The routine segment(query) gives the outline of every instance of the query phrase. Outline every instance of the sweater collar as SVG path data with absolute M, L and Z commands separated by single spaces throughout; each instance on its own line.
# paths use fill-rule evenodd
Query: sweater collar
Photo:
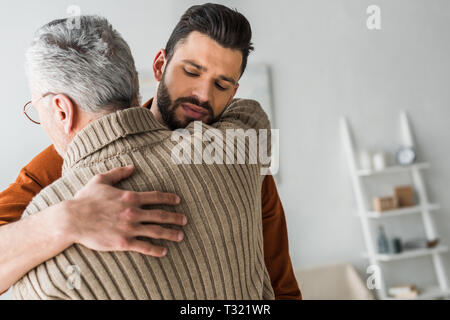
M 112 113 L 106 115 L 90 123 L 79 132 L 70 143 L 67 151 L 64 157 L 63 171 L 67 170 L 80 160 L 92 154 L 116 140 L 131 135 L 146 132 L 161 130 L 168 130 L 168 128 L 155 119 L 152 113 L 148 108 L 138 107 L 133 107 Z

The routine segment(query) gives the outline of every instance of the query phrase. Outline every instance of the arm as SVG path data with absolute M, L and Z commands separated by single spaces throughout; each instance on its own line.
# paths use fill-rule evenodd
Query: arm
M 44 188 L 56 180 L 61 176 L 61 169 L 63 161 L 52 145 L 51 145 L 34 158 L 29 164 L 22 168 L 15 182 L 10 185 L 7 189 L 0 193 L 0 226 L 9 223 L 20 220 L 22 214 L 35 195 L 36 195 Z
M 0 292 L 5 291 L 21 277 L 27 272 L 37 265 L 61 252 L 73 242 L 67 228 L 66 215 L 61 213 L 67 210 L 66 203 L 60 203 L 25 219 L 12 223 L 0 227 Z
M 262 209 L 264 248 L 264 253 L 265 263 L 270 276 L 276 299 L 291 299 L 300 300 L 302 296 L 295 277 L 289 254 L 287 226 L 284 212 L 276 187 L 275 182 L 272 176 L 267 175 L 263 181 L 262 190 Z
M 260 169 L 261 174 L 258 180 L 261 184 L 270 164 L 271 142 L 271 137 L 270 122 L 265 112 L 257 101 L 249 99 L 234 99 L 224 110 L 214 123 L 209 126 L 203 124 L 204 133 L 208 132 L 205 140 L 209 140 L 215 136 L 213 144 L 219 149 L 223 148 L 226 163 L 232 163 L 258 165 Z M 193 122 L 187 126 L 192 130 Z M 223 144 L 221 139 L 225 139 Z M 237 146 L 235 143 L 237 138 Z
M 28 164 L 21 170 L 15 182 L 11 184 L 8 188 L 0 193 L 0 222 L 1 232 L 5 232 L 4 240 L 0 240 L 0 267 L 0 280 L 2 273 L 10 273 L 6 269 L 8 266 L 3 263 L 2 258 L 9 256 L 7 252 L 15 246 L 4 246 L 8 244 L 13 244 L 19 241 L 11 235 L 20 227 L 21 223 L 11 223 L 19 220 L 26 208 L 36 194 L 61 176 L 62 159 L 52 145 L 39 154 Z M 61 245 L 58 241 L 53 242 L 50 240 L 59 236 L 53 233 L 56 229 L 49 229 L 51 224 L 44 224 L 49 217 L 52 224 L 52 217 L 54 213 L 60 206 L 48 209 L 42 212 L 42 220 L 39 220 L 33 229 L 29 230 L 27 223 L 31 223 L 39 217 L 26 222 L 23 227 L 25 230 L 23 234 L 33 235 L 26 240 L 34 239 L 40 243 L 51 252 Z M 34 260 L 37 258 L 34 255 L 39 252 L 33 251 L 29 259 Z M 0 284 L 0 295 L 4 293 L 2 289 L 7 289 L 9 285 L 5 287 Z M 3 226 L 9 223 L 12 226 Z M 19 250 L 15 254 L 20 255 Z M 23 242 L 23 238 L 18 240 Z
M 184 215 L 158 210 L 140 210 L 142 205 L 161 204 L 174 205 L 178 203 L 176 195 L 157 192 L 145 192 L 141 193 L 124 191 L 112 187 L 112 185 L 132 174 L 133 168 L 119 168 L 93 178 L 77 195 L 73 200 L 63 202 L 20 220 L 21 216 L 31 200 L 42 189 L 59 178 L 61 174 L 62 160 L 51 145 L 33 159 L 20 173 L 16 181 L 6 190 L 0 193 L 0 295 L 31 269 L 58 254 L 74 243 L 80 243 L 92 249 L 105 251 L 118 250 L 130 250 L 157 257 L 164 256 L 164 248 L 141 241 L 137 241 L 131 236 L 139 227 L 141 222 L 150 222 L 160 224 L 168 224 L 185 225 Z M 179 232 L 156 226 L 152 230 L 138 231 L 144 236 L 179 241 Z
M 262 129 L 270 129 L 270 122 L 265 112 L 257 101 L 249 99 L 234 99 L 224 110 L 217 121 L 210 126 L 223 130 L 226 129 L 253 129 L 257 130 Z
M 156 192 L 137 192 L 120 190 L 111 186 L 132 175 L 134 168 L 131 166 L 113 169 L 106 173 L 96 175 L 78 192 L 72 200 L 68 200 L 26 217 L 19 221 L 0 227 L 0 291 L 6 290 L 30 270 L 45 261 L 55 256 L 74 243 L 79 243 L 93 250 L 102 251 L 133 251 L 157 257 L 165 256 L 165 248 L 151 244 L 145 241 L 138 241 L 135 237 L 142 236 L 173 241 L 181 241 L 178 231 L 157 226 L 151 229 L 141 228 L 141 223 L 186 225 L 185 215 L 158 210 L 147 210 L 139 209 L 144 205 L 154 205 L 158 204 L 177 205 L 180 200 L 175 194 Z

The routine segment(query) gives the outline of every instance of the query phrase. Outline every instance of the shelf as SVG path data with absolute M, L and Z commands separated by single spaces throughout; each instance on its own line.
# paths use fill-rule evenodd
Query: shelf
M 417 163 L 407 166 L 396 166 L 386 167 L 385 169 L 379 170 L 357 170 L 356 173 L 359 176 L 370 176 L 386 174 L 392 174 L 396 173 L 407 172 L 413 169 L 427 169 L 431 166 L 427 163 Z
M 449 270 L 444 265 L 444 258 L 442 254 L 448 252 L 449 248 L 443 243 L 432 248 L 422 248 L 406 250 L 397 254 L 381 254 L 374 252 L 378 239 L 374 236 L 371 224 L 375 222 L 385 224 L 401 222 L 394 220 L 374 220 L 383 218 L 396 217 L 409 217 L 414 218 L 421 217 L 417 223 L 423 226 L 425 233 L 425 239 L 439 239 L 433 221 L 434 216 L 427 213 L 440 209 L 439 204 L 428 203 L 427 187 L 424 181 L 422 170 L 431 168 L 428 162 L 417 162 L 404 166 L 394 164 L 381 170 L 372 169 L 368 170 L 358 167 L 359 157 L 355 143 L 355 138 L 346 117 L 342 117 L 340 125 L 344 149 L 347 158 L 350 176 L 356 201 L 357 209 L 355 213 L 360 218 L 366 249 L 370 254 L 365 253 L 365 257 L 370 259 L 370 263 L 379 266 L 392 261 L 404 264 L 407 273 L 408 266 L 419 262 L 419 258 L 432 258 L 434 267 L 422 272 L 434 272 L 437 282 L 437 288 L 425 290 L 424 286 L 416 299 L 430 299 L 446 297 L 450 297 L 450 290 L 446 274 Z M 380 212 L 375 212 L 373 208 L 368 205 L 370 190 L 366 190 L 366 179 L 374 178 L 373 183 L 384 183 L 383 178 L 393 178 L 397 173 L 400 178 L 410 178 L 412 187 L 416 193 L 417 198 L 423 200 L 415 206 Z M 406 112 L 400 112 L 401 145 L 415 147 L 414 138 Z M 383 280 L 382 291 L 379 292 L 381 297 L 386 298 L 387 293 L 385 289 L 386 285 Z M 420 216 L 410 216 L 413 214 L 420 214 Z M 380 270 L 383 274 L 385 271 Z
M 416 298 L 407 299 L 403 299 L 391 297 L 387 297 L 386 300 L 428 300 L 440 298 L 446 298 L 450 297 L 450 290 L 443 290 L 438 287 L 431 287 L 429 288 L 423 289 Z
M 448 251 L 448 247 L 444 246 L 438 246 L 434 248 L 426 248 L 406 250 L 400 253 L 396 254 L 375 254 L 375 259 L 382 262 L 387 262 L 400 260 L 414 258 L 429 255 L 436 253 L 440 253 Z M 368 256 L 367 254 L 363 255 L 367 258 Z
M 420 213 L 423 211 L 432 211 L 439 210 L 440 208 L 441 207 L 437 204 L 428 204 L 426 205 L 422 205 L 424 206 L 419 205 L 411 207 L 397 209 L 384 211 L 380 212 L 376 211 L 369 211 L 367 212 L 367 216 L 368 218 L 377 219 L 391 217 L 402 216 L 412 214 Z

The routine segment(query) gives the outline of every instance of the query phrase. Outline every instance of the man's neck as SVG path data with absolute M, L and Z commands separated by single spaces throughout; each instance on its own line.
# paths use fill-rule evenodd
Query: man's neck
M 77 115 L 71 131 L 66 138 L 67 140 L 60 147 L 60 144 L 54 142 L 56 150 L 61 157 L 63 157 L 67 151 L 68 146 L 77 135 L 81 131 L 92 122 L 108 114 L 109 113 L 93 113 L 80 111 Z
M 160 122 L 161 124 L 165 125 L 165 124 L 164 120 L 163 120 L 157 104 L 157 99 L 155 95 L 149 102 L 150 102 L 148 106 L 148 107 L 154 116 L 156 120 Z

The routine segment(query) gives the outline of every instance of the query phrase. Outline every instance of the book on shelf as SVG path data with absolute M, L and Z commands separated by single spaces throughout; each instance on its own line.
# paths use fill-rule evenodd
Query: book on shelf
M 417 287 L 413 284 L 408 284 L 406 285 L 399 285 L 393 286 L 388 289 L 388 294 L 393 297 L 399 299 L 410 299 L 418 297 L 419 293 L 419 291 Z

